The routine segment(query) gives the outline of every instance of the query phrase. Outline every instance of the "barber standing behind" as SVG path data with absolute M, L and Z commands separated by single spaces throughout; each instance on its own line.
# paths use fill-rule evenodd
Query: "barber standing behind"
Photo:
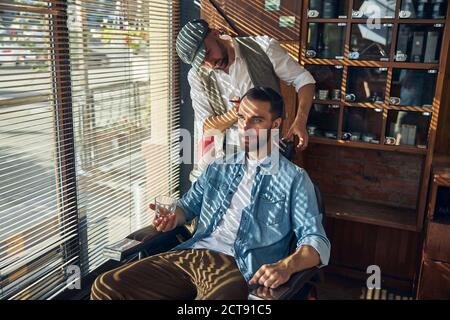
M 238 103 L 231 102 L 241 96 L 250 89 L 257 86 L 269 87 L 280 93 L 279 79 L 295 87 L 298 95 L 298 111 L 295 119 L 287 134 L 283 139 L 290 140 L 296 135 L 300 143 L 296 146 L 304 151 L 308 144 L 308 135 L 306 129 L 307 119 L 314 95 L 315 81 L 311 74 L 299 64 L 279 45 L 278 41 L 267 36 L 245 37 L 232 37 L 228 35 L 222 35 L 219 30 L 211 29 L 205 20 L 199 19 L 188 22 L 177 35 L 176 48 L 178 54 L 182 61 L 193 66 L 188 74 L 188 79 L 191 89 L 191 96 L 195 117 L 196 144 L 201 145 L 202 138 L 208 135 L 208 131 L 215 130 L 226 132 L 226 144 L 237 146 L 239 142 L 236 123 Z M 195 181 L 207 165 L 210 160 L 202 161 L 195 165 L 190 177 L 191 181 Z M 223 136 L 215 136 L 215 142 L 216 156 L 222 156 Z

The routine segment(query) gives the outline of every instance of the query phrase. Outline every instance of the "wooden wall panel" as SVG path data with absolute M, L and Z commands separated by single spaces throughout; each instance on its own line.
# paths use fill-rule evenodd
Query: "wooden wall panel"
M 209 0 L 201 0 L 201 10 L 200 15 L 202 19 L 206 20 L 209 24 L 211 28 L 218 29 L 222 29 L 228 34 L 233 36 L 237 35 L 228 24 L 225 20 L 218 12 L 210 2 Z M 216 3 L 222 8 L 225 6 L 226 0 L 216 0 Z
M 315 144 L 311 144 L 303 154 L 305 168 L 324 194 L 342 197 L 348 199 L 353 199 L 414 209 L 417 204 L 423 161 L 423 157 L 419 155 L 404 154 L 386 151 L 358 149 Z
M 294 40 L 298 42 L 300 39 L 300 29 L 301 1 L 283 0 L 280 1 L 280 10 L 270 11 L 265 11 L 265 0 L 259 0 L 249 1 L 247 0 L 214 0 L 223 10 L 229 19 L 233 22 L 243 35 L 267 35 L 279 40 Z M 227 29 L 228 33 L 233 34 L 230 28 L 222 19 L 218 19 L 214 7 L 209 0 L 202 0 L 202 17 L 214 25 Z M 290 17 L 287 19 L 294 19 L 293 27 L 280 27 L 280 17 Z
M 331 242 L 331 257 L 330 264 L 343 267 L 360 270 L 364 273 L 369 265 L 379 265 L 382 275 L 412 282 L 415 278 L 418 271 L 418 267 L 420 244 L 420 236 L 418 233 L 358 223 L 330 218 L 327 218 L 325 224 L 327 235 Z

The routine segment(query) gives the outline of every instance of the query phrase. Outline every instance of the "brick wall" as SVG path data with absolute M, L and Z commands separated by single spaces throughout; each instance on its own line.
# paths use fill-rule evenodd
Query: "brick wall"
M 321 189 L 322 193 L 350 199 L 361 200 L 409 208 L 416 209 L 422 171 L 423 156 L 383 151 L 362 149 L 315 144 L 310 144 L 307 150 L 303 155 L 304 166 L 313 180 L 318 184 Z

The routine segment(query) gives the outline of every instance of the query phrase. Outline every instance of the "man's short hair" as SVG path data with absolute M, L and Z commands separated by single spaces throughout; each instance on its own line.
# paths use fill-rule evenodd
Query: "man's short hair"
M 246 97 L 252 100 L 267 102 L 270 102 L 270 111 L 272 115 L 272 120 L 279 118 L 284 118 L 284 102 L 282 96 L 273 89 L 269 87 L 254 87 L 247 91 L 241 99 L 241 101 Z

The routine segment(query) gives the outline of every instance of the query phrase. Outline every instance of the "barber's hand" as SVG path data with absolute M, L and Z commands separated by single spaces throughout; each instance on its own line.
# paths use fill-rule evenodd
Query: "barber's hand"
M 159 215 L 155 215 L 155 219 L 153 221 L 153 225 L 156 229 L 158 231 L 163 232 L 167 232 L 172 230 L 176 227 L 177 223 L 176 214 L 174 213 L 167 213 L 165 214 Z M 155 208 L 155 204 L 151 203 L 149 206 L 151 210 L 155 211 L 156 207 Z
M 299 142 L 296 147 L 302 151 L 305 150 L 308 145 L 308 142 L 309 138 L 308 133 L 306 129 L 306 126 L 296 121 L 294 121 L 294 122 L 290 128 L 286 136 L 282 138 L 282 140 L 292 141 L 295 135 L 297 137 Z
M 232 102 L 232 107 L 233 105 L 232 109 L 236 115 L 237 117 L 237 113 L 239 109 L 240 102 L 240 100 L 241 102 L 240 97 L 236 96 L 232 96 L 234 97 L 229 101 Z
M 258 284 L 268 288 L 276 288 L 283 284 L 287 282 L 291 276 L 293 272 L 282 259 L 278 262 L 273 264 L 269 264 L 263 265 L 260 268 L 249 281 L 249 285 Z

